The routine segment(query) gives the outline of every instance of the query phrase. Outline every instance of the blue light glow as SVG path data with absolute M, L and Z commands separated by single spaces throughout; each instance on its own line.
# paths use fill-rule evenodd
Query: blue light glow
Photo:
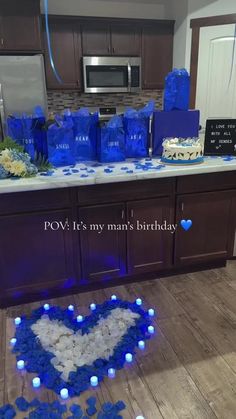
M 73 305 L 69 305 L 68 308 L 69 311 L 73 312 L 74 310 L 74 306 Z
M 15 325 L 17 326 L 21 324 L 21 318 L 20 317 L 16 317 L 14 321 Z
M 112 295 L 111 298 L 112 301 L 116 301 L 117 300 L 117 296 L 116 295 Z
M 155 328 L 151 325 L 149 326 L 148 327 L 148 331 L 150 334 L 154 334 L 155 330 Z
M 10 341 L 10 344 L 13 346 L 16 344 L 17 340 L 16 338 L 12 338 Z
M 77 321 L 78 323 L 82 322 L 84 318 L 83 317 L 82 315 L 78 315 L 77 317 Z
M 92 387 L 96 387 L 98 384 L 98 377 L 96 376 L 92 376 L 90 379 L 90 383 Z
M 116 370 L 113 368 L 109 368 L 108 371 L 108 377 L 111 378 L 115 378 L 116 374 Z
M 139 349 L 144 350 L 145 348 L 145 342 L 142 340 L 141 339 L 138 343 L 138 345 Z
M 125 356 L 126 362 L 131 363 L 133 360 L 133 355 L 131 353 L 127 353 Z
M 24 369 L 25 364 L 24 360 L 20 360 L 18 361 L 17 362 L 17 369 L 20 370 Z
M 32 384 L 34 388 L 39 388 L 41 384 L 41 381 L 39 377 L 35 377 L 34 379 L 33 377 Z
M 136 304 L 139 306 L 143 305 L 142 304 L 142 299 L 141 298 L 137 298 L 136 300 Z
M 61 398 L 65 400 L 66 398 L 67 400 L 69 396 L 68 389 L 66 388 L 64 388 L 60 390 L 60 394 Z
M 93 303 L 91 305 L 90 303 L 90 308 L 93 312 L 96 308 L 96 305 L 97 304 Z
M 148 314 L 151 318 L 152 317 L 155 315 L 155 310 L 151 308 L 148 310 Z
M 50 308 L 50 306 L 47 302 L 45 305 L 44 303 L 44 307 L 43 305 L 45 311 L 48 311 Z

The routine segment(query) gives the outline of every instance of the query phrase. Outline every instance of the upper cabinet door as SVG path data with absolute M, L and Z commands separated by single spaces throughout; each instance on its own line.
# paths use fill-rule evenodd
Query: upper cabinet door
M 12 0 L 0 3 L 1 29 L 0 28 L 1 35 L 0 50 L 19 51 L 40 51 L 42 47 L 41 42 L 41 32 L 40 9 L 40 5 L 39 1 L 25 0 L 20 1 Z
M 154 25 L 143 27 L 142 47 L 143 69 L 143 88 L 150 89 L 160 89 L 164 87 L 164 83 L 165 77 L 172 69 L 173 51 L 173 24 L 169 25 L 165 24 L 158 24 Z
M 59 75 L 62 80 L 62 84 L 58 82 L 51 68 L 46 37 L 46 33 L 44 33 L 44 41 L 45 57 L 46 73 L 47 87 L 53 89 L 81 89 L 80 64 L 80 59 L 81 53 L 79 33 L 75 30 L 74 23 L 69 20 L 57 19 L 49 21 L 50 28 L 52 52 L 56 69 Z
M 141 30 L 135 25 L 125 24 L 127 23 L 121 24 L 116 24 L 116 23 L 111 26 L 111 36 L 112 54 L 119 56 L 141 56 Z
M 94 56 L 105 56 L 111 54 L 111 42 L 110 31 L 109 26 L 105 23 L 88 22 L 82 24 L 82 47 L 83 55 Z

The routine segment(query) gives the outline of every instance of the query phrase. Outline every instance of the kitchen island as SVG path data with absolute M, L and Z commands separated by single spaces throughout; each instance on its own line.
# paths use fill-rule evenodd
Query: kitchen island
M 22 302 L 91 289 L 164 275 L 186 270 L 197 270 L 210 266 L 223 266 L 233 254 L 236 225 L 236 157 L 206 157 L 204 164 L 177 166 L 163 165 L 158 158 L 138 160 L 133 159 L 122 163 L 101 164 L 97 163 L 83 164 L 49 171 L 29 179 L 8 179 L 0 181 L 0 302 L 1 306 L 18 304 Z M 181 226 L 181 220 L 192 220 Z

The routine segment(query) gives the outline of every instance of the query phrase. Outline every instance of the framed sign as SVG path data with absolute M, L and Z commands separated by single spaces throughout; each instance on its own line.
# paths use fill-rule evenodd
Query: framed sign
M 236 155 L 236 119 L 211 119 L 206 122 L 205 142 L 204 155 Z

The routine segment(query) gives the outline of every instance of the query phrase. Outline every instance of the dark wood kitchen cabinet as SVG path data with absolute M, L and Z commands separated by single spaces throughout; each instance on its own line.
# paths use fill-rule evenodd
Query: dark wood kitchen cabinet
M 112 55 L 117 56 L 137 56 L 141 55 L 141 28 L 136 24 L 124 23 L 126 22 L 120 23 L 114 22 L 110 24 L 106 21 L 102 22 L 93 22 L 83 23 L 81 31 L 82 35 L 82 45 L 83 55 L 93 56 L 108 56 Z
M 50 27 L 51 42 L 52 52 L 56 69 L 63 83 L 58 82 L 51 67 L 49 55 L 45 30 L 44 31 L 44 39 L 45 61 L 46 75 L 47 87 L 50 89 L 72 89 L 81 90 L 81 73 L 80 64 L 81 54 L 80 35 L 78 26 L 72 21 L 56 18 L 58 19 L 50 19 L 49 23 Z
M 179 195 L 177 198 L 177 207 L 176 222 L 179 224 L 182 219 L 187 220 L 192 220 L 192 227 L 186 232 L 179 226 L 175 238 L 175 260 L 176 266 L 185 266 L 218 260 L 223 260 L 228 258 L 229 246 L 230 228 L 232 228 L 230 215 L 231 213 L 232 193 L 229 191 L 219 191 L 215 192 L 199 193 L 187 195 Z
M 143 89 L 163 89 L 165 77 L 172 69 L 173 51 L 173 21 L 168 24 L 158 23 L 155 25 L 146 25 L 143 27 L 142 42 L 142 53 L 143 75 Z
M 0 36 L 1 40 L 0 45 L 0 51 L 6 52 L 4 51 L 29 52 L 27 51 L 36 52 L 41 51 L 42 47 L 41 40 L 41 28 L 40 5 L 40 0 L 9 0 L 0 2 Z
M 64 221 L 70 218 L 70 214 L 69 210 L 57 210 L 35 213 L 24 213 L 0 216 L 0 229 L 1 233 L 0 246 L 0 269 L 1 273 L 0 290 L 0 300 L 3 295 L 17 304 L 19 300 L 24 300 L 27 296 L 36 294 L 44 299 L 52 290 L 56 291 L 66 289 L 75 285 L 72 256 L 72 246 L 71 242 L 70 231 L 65 231 L 61 228 L 54 230 L 49 229 L 45 232 L 44 225 L 45 221 L 51 222 L 55 221 Z
M 83 55 L 94 56 L 103 56 L 110 55 L 112 51 L 111 50 L 110 28 L 107 23 L 93 22 L 85 22 L 81 24 L 82 47 Z
M 123 56 L 141 56 L 141 29 L 138 25 L 134 24 L 127 23 L 120 24 L 116 23 L 111 26 L 111 49 L 112 55 Z
M 85 207 L 79 209 L 79 223 L 85 225 L 86 229 L 81 228 L 80 236 L 81 240 L 81 249 L 82 275 L 83 281 L 87 282 L 104 281 L 104 285 L 107 280 L 117 277 L 123 277 L 126 273 L 126 250 L 125 231 L 119 230 L 119 225 L 125 223 L 125 205 L 119 204 L 102 205 Z M 102 231 L 96 226 L 104 226 Z
M 166 222 L 166 224 L 174 224 L 174 216 L 170 198 L 164 198 L 151 199 L 131 202 L 127 204 L 128 220 L 132 225 L 133 229 L 128 231 L 127 235 L 128 269 L 128 274 L 137 274 L 149 272 L 154 272 L 166 269 L 170 267 L 172 263 L 172 253 L 173 235 L 170 231 L 158 230 L 158 226 L 155 223 L 162 225 Z M 154 226 L 153 229 L 147 226 L 152 224 Z

